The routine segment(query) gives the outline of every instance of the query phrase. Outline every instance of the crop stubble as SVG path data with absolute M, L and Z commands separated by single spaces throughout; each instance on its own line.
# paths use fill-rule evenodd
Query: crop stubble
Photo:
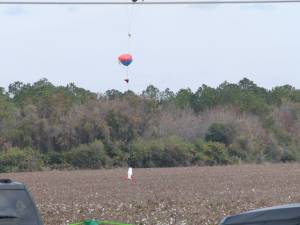
M 93 218 L 117 220 L 134 224 L 157 225 L 166 225 L 170 224 L 183 225 L 216 225 L 224 216 L 256 208 L 288 203 L 300 202 L 300 164 L 279 164 L 277 165 L 255 165 L 211 167 L 168 168 L 156 169 L 138 169 L 134 171 L 136 179 L 135 183 L 128 182 L 125 178 L 127 169 L 40 172 L 1 174 L 2 179 L 7 177 L 24 182 L 30 189 L 40 209 L 45 225 L 63 225 L 83 219 Z

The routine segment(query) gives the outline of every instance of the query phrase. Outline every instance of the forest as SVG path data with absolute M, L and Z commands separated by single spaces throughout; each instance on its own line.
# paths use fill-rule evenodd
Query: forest
M 91 169 L 124 167 L 129 164 L 135 167 L 165 167 L 243 164 L 244 163 L 287 162 L 300 161 L 300 90 L 290 85 L 279 86 L 271 89 L 260 87 L 246 77 L 237 83 L 224 82 L 215 88 L 203 84 L 195 92 L 188 88 L 174 92 L 169 89 L 161 90 L 150 84 L 141 94 L 130 91 L 122 92 L 113 89 L 102 93 L 94 93 L 71 83 L 65 86 L 56 86 L 44 78 L 32 84 L 17 81 L 6 87 L 0 87 L 0 172 L 48 170 L 53 169 Z

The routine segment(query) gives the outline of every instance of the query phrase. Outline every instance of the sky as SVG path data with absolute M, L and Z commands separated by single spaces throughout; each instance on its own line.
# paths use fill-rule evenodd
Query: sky
M 300 88 L 300 31 L 299 27 L 300 15 L 300 4 L 273 4 L 259 5 L 244 5 L 166 5 L 162 6 L 146 5 L 135 6 L 132 19 L 133 23 L 131 28 L 132 40 L 129 48 L 127 38 L 131 6 L 8 6 L 0 5 L 0 86 L 5 87 L 15 81 L 34 82 L 44 77 L 56 85 L 65 85 L 72 82 L 79 86 L 95 92 L 103 92 L 109 89 L 116 89 L 124 91 L 128 88 L 123 80 L 126 73 L 125 68 L 118 64 L 117 58 L 120 54 L 129 52 L 133 55 L 134 59 L 129 71 L 130 83 L 129 88 L 139 93 L 151 83 L 161 89 L 170 88 L 175 91 L 181 88 L 190 88 L 194 91 L 203 84 L 215 87 L 225 81 L 236 82 L 246 77 L 266 88 L 287 84 Z

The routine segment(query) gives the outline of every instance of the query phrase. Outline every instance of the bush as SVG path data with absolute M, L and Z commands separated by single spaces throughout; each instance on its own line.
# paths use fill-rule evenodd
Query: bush
M 224 145 L 224 144 L 214 142 L 210 142 L 206 144 L 204 150 L 205 155 L 208 157 L 208 161 L 209 165 L 223 165 L 230 164 L 230 161 L 227 150 Z
M 236 158 L 244 162 L 250 162 L 254 160 L 255 156 L 254 150 L 252 145 L 254 144 L 247 137 L 240 136 L 228 147 L 229 155 L 234 158 Z
M 43 166 L 43 162 L 41 156 L 38 152 L 31 149 L 26 149 L 12 148 L 7 150 L 0 153 L 0 172 L 11 172 L 32 171 L 41 170 Z
M 161 139 L 150 139 L 152 140 L 139 139 L 133 143 L 133 165 L 137 167 L 165 167 L 186 166 L 191 165 L 192 160 L 194 156 L 192 155 L 194 154 L 193 149 L 193 145 L 186 142 L 182 139 L 175 136 L 170 137 L 166 137 Z
M 185 141 L 178 137 L 174 136 L 168 138 L 164 140 L 165 146 L 165 148 L 162 160 L 162 166 L 187 166 L 191 165 L 191 162 L 193 158 L 193 152 L 194 154 L 193 148 L 194 146 Z
M 129 145 L 125 143 L 120 141 L 116 141 L 106 140 L 105 143 L 105 149 L 107 154 L 112 160 L 112 166 L 117 167 L 123 167 L 127 166 L 127 162 L 129 154 L 128 146 Z
M 47 165 L 57 165 L 64 164 L 65 162 L 64 155 L 62 153 L 56 152 L 52 152 L 48 153 L 45 157 L 45 161 L 47 162 Z
M 213 123 L 209 128 L 205 136 L 205 140 L 209 142 L 210 141 L 215 142 L 219 142 L 223 143 L 227 145 L 231 144 L 235 136 L 236 132 L 235 128 L 233 124 L 227 124 Z
M 68 163 L 67 163 L 65 158 L 66 154 L 58 152 L 56 152 L 52 151 L 45 155 L 43 157 L 46 168 L 47 167 L 51 169 L 65 169 L 71 167 Z
M 194 159 L 194 163 L 198 164 L 213 165 L 223 165 L 232 164 L 233 161 L 230 158 L 228 152 L 225 145 L 221 143 L 215 142 L 205 142 L 201 139 L 198 139 L 195 145 L 197 153 L 196 154 Z
M 96 141 L 89 144 L 82 144 L 68 152 L 65 156 L 66 162 L 76 168 L 89 169 L 87 168 L 93 169 L 97 169 L 102 168 L 108 166 L 110 166 L 111 162 L 110 158 L 107 156 L 104 147 L 103 143 L 100 141 Z
M 292 149 L 286 146 L 284 147 L 273 144 L 271 144 L 267 146 L 264 153 L 267 161 L 276 162 L 289 162 L 296 161 L 296 155 Z

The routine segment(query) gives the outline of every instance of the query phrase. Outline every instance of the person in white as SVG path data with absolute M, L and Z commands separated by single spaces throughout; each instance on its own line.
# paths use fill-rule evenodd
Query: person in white
M 132 167 L 129 167 L 128 171 L 128 175 L 127 179 L 130 180 L 132 179 L 133 171 Z

